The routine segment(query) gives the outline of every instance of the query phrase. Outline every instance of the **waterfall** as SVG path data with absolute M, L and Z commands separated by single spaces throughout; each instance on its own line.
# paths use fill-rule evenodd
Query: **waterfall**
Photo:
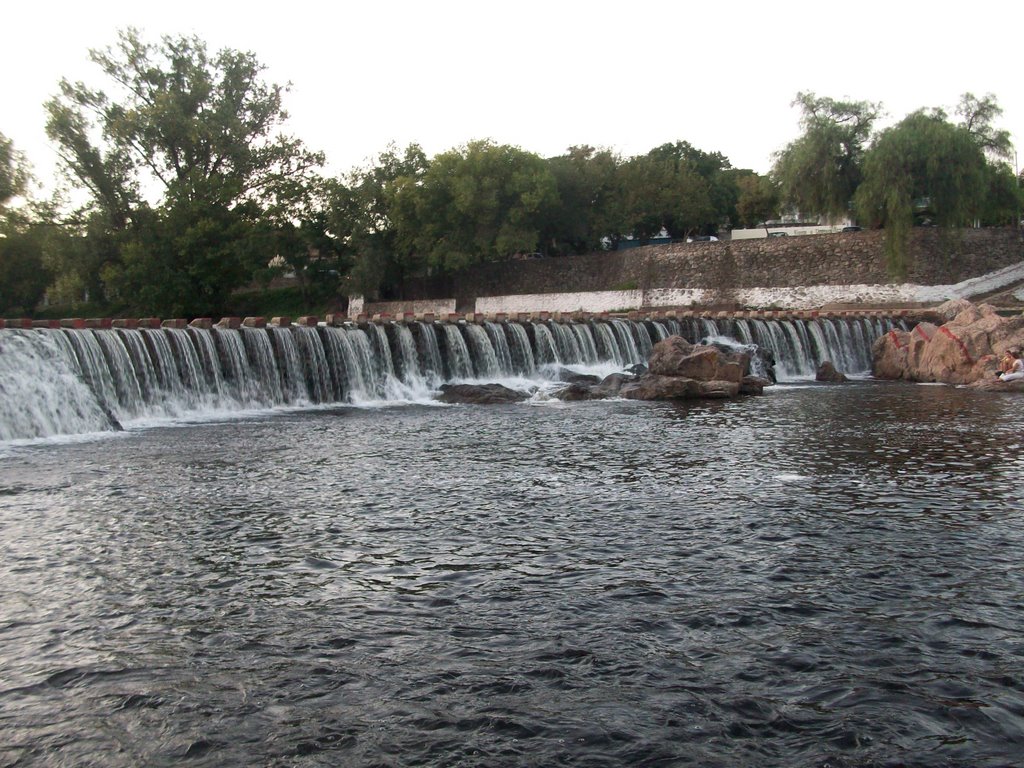
M 117 394 L 117 408 L 115 412 L 119 420 L 136 416 L 142 411 L 144 402 L 141 386 L 128 351 L 117 334 L 109 331 L 96 332 L 96 337 L 103 351 Z
M 299 356 L 308 395 L 313 402 L 318 403 L 329 402 L 335 400 L 335 387 L 330 374 L 330 368 L 320 336 L 315 327 L 296 326 L 291 329 Z
M 484 327 L 497 359 L 499 369 L 503 375 L 508 376 L 514 375 L 515 371 L 512 360 L 511 352 L 508 341 L 502 326 L 492 322 L 485 322 Z
M 557 346 L 552 333 L 545 323 L 535 323 L 531 326 L 533 330 L 535 343 L 534 352 L 535 359 L 538 366 L 558 364 L 562 362 L 557 349 Z
M 415 327 L 418 331 L 417 349 L 422 373 L 428 386 L 436 389 L 444 379 L 444 368 L 436 332 L 433 324 L 417 322 Z
M 617 339 L 622 356 L 621 365 L 631 365 L 639 363 L 646 363 L 649 355 L 646 357 L 642 356 L 633 337 L 631 325 L 635 325 L 619 319 L 612 319 L 611 325 Z
M 477 379 L 493 381 L 501 377 L 501 372 L 496 354 L 485 329 L 475 324 L 468 324 L 464 327 L 466 338 L 472 353 L 471 357 Z
M 282 404 L 285 400 L 281 375 L 278 368 L 268 330 L 252 328 L 242 328 L 240 332 L 252 372 L 265 383 L 271 404 Z
M 596 344 L 589 324 L 573 323 L 569 326 L 576 338 L 577 344 L 580 354 L 580 362 L 585 364 L 592 365 L 599 362 L 599 357 L 597 351 Z
M 536 364 L 532 348 L 530 344 L 529 337 L 525 327 L 518 323 L 506 323 L 504 326 L 513 363 L 513 372 L 526 377 L 532 377 L 536 375 Z
M 677 333 L 696 343 L 700 338 L 730 336 L 741 344 L 755 344 L 772 351 L 780 380 L 810 378 L 825 359 L 850 375 L 870 372 L 872 341 L 897 325 L 890 319 L 723 319 L 691 318 L 637 321 L 616 318 L 567 323 L 513 322 L 474 324 L 425 323 L 330 327 L 103 329 L 2 329 L 0 337 L 0 441 L 115 429 L 119 425 L 213 408 L 227 410 L 313 403 L 369 403 L 423 398 L 447 381 L 494 381 L 516 376 L 540 380 L 553 375 L 546 367 L 613 364 L 623 368 L 647 360 L 654 343 Z
M 88 384 L 72 349 L 55 338 L 63 332 L 42 332 L 11 330 L 0 332 L 0 441 L 46 437 L 56 435 L 104 431 L 111 429 L 111 422 L 95 393 Z
M 66 331 L 67 338 L 71 343 L 81 371 L 86 383 L 94 393 L 101 407 L 113 413 L 118 405 L 116 390 L 110 370 L 107 366 L 98 341 L 93 333 L 88 331 L 84 332 Z
M 454 380 L 467 380 L 473 378 L 473 364 L 468 347 L 458 324 L 447 324 L 442 326 L 448 378 Z
M 620 366 L 624 367 L 629 364 L 626 359 L 619 345 L 615 332 L 610 324 L 606 322 L 598 322 L 594 324 L 596 345 L 600 355 L 603 359 L 611 361 Z
M 557 345 L 559 362 L 569 365 L 573 365 L 583 363 L 582 354 L 577 337 L 567 325 L 559 323 L 552 323 L 550 327 L 552 335 Z

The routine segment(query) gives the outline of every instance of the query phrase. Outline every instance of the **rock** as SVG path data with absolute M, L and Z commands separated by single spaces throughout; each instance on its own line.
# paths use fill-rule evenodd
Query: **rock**
M 570 383 L 569 385 L 553 393 L 552 396 L 557 399 L 568 402 L 596 399 L 601 399 L 594 396 L 594 387 L 585 383 Z
M 988 304 L 973 305 L 963 299 L 943 303 L 936 311 L 942 318 L 949 318 L 942 326 L 921 322 L 910 331 L 891 331 L 877 340 L 872 347 L 873 372 L 876 377 L 924 382 L 938 382 L 959 385 L 981 383 L 985 389 L 997 389 L 991 385 L 997 366 L 997 355 L 1010 347 L 1024 348 L 1024 317 L 1003 318 Z M 1018 391 L 1007 387 L 1000 387 L 998 391 Z
M 696 398 L 700 396 L 699 382 L 689 378 L 674 376 L 665 376 L 649 373 L 639 377 L 636 381 L 624 384 L 619 391 L 619 395 L 624 398 L 638 400 L 663 400 Z
M 457 384 L 453 385 L 441 385 L 441 395 L 437 398 L 440 402 L 451 403 L 474 404 L 502 404 L 522 402 L 530 397 L 527 393 L 511 389 L 499 384 L 484 384 L 480 385 L 468 384 Z
M 562 382 L 569 383 L 596 384 L 600 382 L 600 378 L 597 376 L 577 373 L 567 368 L 560 368 L 557 373 L 557 380 Z
M 822 382 L 839 383 L 844 382 L 848 380 L 845 374 L 837 370 L 832 362 L 828 361 L 823 361 L 816 371 L 816 381 Z
M 743 376 L 739 389 L 739 394 L 748 395 L 762 395 L 764 388 L 775 382 L 763 377 L 753 375 Z
M 993 375 L 989 378 L 981 379 L 972 383 L 970 387 L 984 391 L 1005 392 L 1024 392 L 1024 380 L 1019 380 L 1008 382 L 1002 381 Z
M 634 376 L 640 376 L 648 372 L 648 367 L 643 364 L 636 364 L 626 368 L 625 371 L 630 374 Z
M 605 377 L 593 390 L 596 397 L 613 397 L 619 394 L 623 386 L 631 382 L 636 381 L 638 377 L 622 373 L 614 373 Z M 646 366 L 633 366 L 643 368 L 646 374 Z

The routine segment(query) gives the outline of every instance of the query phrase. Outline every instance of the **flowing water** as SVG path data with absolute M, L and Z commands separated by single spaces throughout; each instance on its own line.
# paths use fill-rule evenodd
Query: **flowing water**
M 643 765 L 748 766 L 1001 766 L 1018 764 L 1024 749 L 1024 526 L 1019 399 L 958 389 L 862 381 L 842 386 L 780 385 L 761 398 L 680 404 L 609 401 L 567 404 L 543 400 L 512 406 L 305 409 L 0 447 L 0 765 L 546 766 Z

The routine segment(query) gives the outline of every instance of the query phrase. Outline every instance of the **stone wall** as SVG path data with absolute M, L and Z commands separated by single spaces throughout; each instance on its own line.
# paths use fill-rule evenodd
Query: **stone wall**
M 408 280 L 402 294 L 425 299 L 455 297 L 458 311 L 470 311 L 478 298 L 526 294 L 558 294 L 655 289 L 697 290 L 711 303 L 735 303 L 737 289 L 753 289 L 840 285 L 882 285 L 890 282 L 883 250 L 884 230 L 726 242 L 703 242 L 641 247 L 623 251 L 569 257 L 484 264 L 466 272 L 441 279 Z M 909 249 L 910 265 L 907 283 L 921 285 L 950 285 L 1023 261 L 1024 249 L 1015 229 L 944 230 L 936 228 L 913 229 Z

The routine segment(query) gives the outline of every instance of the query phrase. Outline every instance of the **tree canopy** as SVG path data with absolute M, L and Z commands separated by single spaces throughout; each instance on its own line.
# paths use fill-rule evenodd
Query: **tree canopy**
M 262 67 L 253 54 L 227 50 L 211 55 L 202 41 L 194 37 L 164 37 L 159 44 L 145 43 L 134 29 L 122 32 L 117 46 L 89 55 L 107 79 L 110 92 L 62 80 L 59 95 L 47 102 L 47 129 L 72 180 L 90 193 L 92 209 L 107 221 L 107 237 L 118 239 L 112 258 L 103 265 L 103 286 L 107 299 L 173 313 L 202 312 L 222 304 L 229 292 L 245 283 L 256 268 L 274 256 L 273 240 L 263 237 L 266 220 L 290 221 L 300 215 L 307 190 L 324 158 L 279 130 L 288 115 L 282 108 L 283 87 L 262 82 Z
M 864 101 L 842 101 L 805 92 L 798 93 L 793 105 L 802 109 L 800 124 L 802 134 L 777 154 L 772 174 L 780 188 L 782 200 L 802 212 L 838 218 L 848 214 L 852 198 L 861 181 L 864 155 L 874 123 L 881 114 L 881 104 Z
M 909 115 L 896 125 L 880 133 L 867 154 L 864 163 L 864 182 L 857 191 L 856 204 L 861 220 L 886 227 L 886 245 L 893 276 L 902 277 L 906 274 L 905 242 L 916 212 L 926 212 L 930 222 L 940 226 L 957 226 L 967 224 L 978 214 L 986 194 L 986 162 L 981 145 L 966 127 L 951 124 L 941 110 L 920 110 Z
M 856 210 L 865 225 L 885 227 L 894 272 L 901 272 L 906 231 L 918 219 L 949 226 L 1017 222 L 1021 205 L 1019 180 L 1007 161 L 1013 153 L 1008 132 L 995 124 L 1002 112 L 993 94 L 961 96 L 953 123 L 942 110 L 918 111 L 876 135 L 881 104 L 798 93 L 800 135 L 777 154 L 769 177 L 732 166 L 726 155 L 677 140 L 627 158 L 605 148 L 577 145 L 548 159 L 515 146 L 480 139 L 429 157 L 418 144 L 387 147 L 364 167 L 327 179 L 321 173 L 324 157 L 287 132 L 286 87 L 264 81 L 264 67 L 252 53 L 228 49 L 213 52 L 196 36 L 164 37 L 153 43 L 127 28 L 110 47 L 89 52 L 98 74 L 92 83 L 64 80 L 46 106 L 46 130 L 72 183 L 86 193 L 88 203 L 74 211 L 56 200 L 11 209 L 29 190 L 28 164 L 7 138 L 0 136 L 0 305 L 29 313 L 45 292 L 49 302 L 90 302 L 107 310 L 193 316 L 223 311 L 232 293 L 249 284 L 264 285 L 279 271 L 295 274 L 304 302 L 342 290 L 399 299 L 407 278 L 454 272 L 476 264 L 537 252 L 554 257 L 616 246 L 626 237 L 643 243 L 664 231 L 674 238 L 718 234 L 738 225 L 755 226 L 789 209 L 838 220 Z

